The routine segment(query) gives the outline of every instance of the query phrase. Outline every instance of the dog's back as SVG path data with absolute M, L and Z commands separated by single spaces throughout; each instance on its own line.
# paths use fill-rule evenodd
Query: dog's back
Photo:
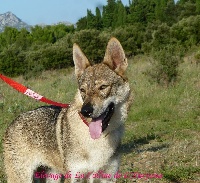
M 25 175 L 30 175 L 29 171 L 35 171 L 35 167 L 38 167 L 43 160 L 41 159 L 46 159 L 46 161 L 52 162 L 49 164 L 54 164 L 58 165 L 61 161 L 59 158 L 58 145 L 56 137 L 56 125 L 58 116 L 63 108 L 52 106 L 45 106 L 22 114 L 14 121 L 11 124 L 7 130 L 5 135 L 4 146 L 4 156 L 5 166 L 8 177 L 8 182 L 16 182 L 17 179 L 22 178 L 21 182 L 23 182 L 23 179 L 27 181 L 31 182 L 30 177 Z M 15 177 L 16 170 L 20 172 L 24 175 L 23 177 L 19 176 Z M 43 154 L 47 154 L 48 156 L 43 157 Z M 33 163 L 32 167 L 28 166 Z

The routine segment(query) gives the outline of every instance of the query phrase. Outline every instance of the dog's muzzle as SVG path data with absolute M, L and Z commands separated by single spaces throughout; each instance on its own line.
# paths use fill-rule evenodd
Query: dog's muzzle
M 101 134 L 106 130 L 109 124 L 109 122 L 114 112 L 114 103 L 110 103 L 104 112 L 99 116 L 95 118 L 93 118 L 91 117 L 93 113 L 94 109 L 92 105 L 89 103 L 84 105 L 83 106 L 81 110 L 81 114 L 85 117 L 87 117 L 92 118 L 92 119 L 89 125 L 89 130 L 91 137 L 91 138 L 96 139 L 100 138 Z
M 87 103 L 87 104 L 82 106 L 81 110 L 81 114 L 85 117 L 89 117 L 87 118 L 91 117 L 92 114 L 94 109 L 93 110 L 93 106 L 89 103 Z

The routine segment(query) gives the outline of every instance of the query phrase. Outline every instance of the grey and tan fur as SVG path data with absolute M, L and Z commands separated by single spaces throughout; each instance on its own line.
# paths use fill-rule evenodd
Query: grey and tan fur
M 109 179 L 93 179 L 91 175 L 87 182 L 115 182 L 114 174 L 118 171 L 120 158 L 118 151 L 123 133 L 124 129 L 124 122 L 127 117 L 128 103 L 130 91 L 129 85 L 124 73 L 128 65 L 122 46 L 117 39 L 111 38 L 107 46 L 105 57 L 102 63 L 91 66 L 88 60 L 76 43 L 73 47 L 73 57 L 75 65 L 75 74 L 77 78 L 79 88 L 76 94 L 74 101 L 69 108 L 62 108 L 50 106 L 43 107 L 21 114 L 9 127 L 6 132 L 4 142 L 4 156 L 5 168 L 8 183 L 29 183 L 33 182 L 34 173 L 39 166 L 48 167 L 47 172 L 52 175 L 57 173 L 65 175 L 69 170 L 72 175 L 71 179 L 65 179 L 65 182 L 83 182 L 84 179 L 76 179 L 74 175 L 78 172 L 87 174 L 88 172 L 92 173 L 100 170 L 109 175 L 113 176 Z M 79 111 L 87 120 L 91 120 L 90 127 L 85 125 L 79 115 Z M 61 179 L 56 180 L 47 177 L 46 182 L 60 182 Z

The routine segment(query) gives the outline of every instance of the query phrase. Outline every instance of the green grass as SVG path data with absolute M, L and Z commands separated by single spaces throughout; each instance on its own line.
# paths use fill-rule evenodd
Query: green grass
M 141 56 L 129 61 L 128 76 L 133 91 L 134 101 L 130 111 L 129 116 L 126 122 L 126 130 L 122 146 L 122 160 L 120 170 L 121 173 L 132 172 L 139 172 L 144 174 L 151 173 L 163 174 L 163 179 L 150 179 L 150 182 L 182 182 L 180 183 L 200 182 L 200 91 L 200 65 L 191 64 L 190 62 L 185 62 L 180 65 L 180 77 L 175 86 L 164 88 L 151 81 L 146 72 L 151 66 L 147 57 Z M 42 75 L 35 79 L 24 80 L 22 77 L 14 78 L 17 81 L 29 87 L 33 90 L 46 97 L 59 102 L 67 103 L 72 100 L 77 87 L 73 69 L 65 69 L 57 71 L 49 71 L 42 73 Z M 6 128 L 11 121 L 20 113 L 37 107 L 45 104 L 35 101 L 15 91 L 5 84 L 0 81 L 0 96 L 4 96 L 0 101 L 0 140 L 2 138 Z M 4 173 L 2 151 L 2 147 L 0 144 L 0 182 L 6 182 Z M 130 179 L 119 179 L 118 182 L 134 182 Z M 145 182 L 145 179 L 138 179 L 137 182 Z
M 164 88 L 150 81 L 150 78 L 145 73 L 151 66 L 145 57 L 141 57 L 138 61 L 137 58 L 133 60 L 129 69 L 129 75 L 134 93 L 135 99 L 126 124 L 126 131 L 123 143 L 123 159 L 121 167 L 122 171 L 135 171 L 145 173 L 162 173 L 164 178 L 161 180 L 150 180 L 153 182 L 179 182 L 200 181 L 200 156 L 199 158 L 200 150 L 200 72 L 199 74 L 200 66 L 191 64 L 186 62 L 180 65 L 180 77 L 176 85 L 168 88 Z

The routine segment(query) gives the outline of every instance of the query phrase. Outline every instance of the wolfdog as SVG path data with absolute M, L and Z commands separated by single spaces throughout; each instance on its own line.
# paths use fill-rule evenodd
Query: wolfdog
M 6 131 L 3 144 L 4 148 L 4 160 L 8 183 L 28 183 L 45 181 L 48 182 L 106 182 L 115 182 L 116 178 L 115 174 L 118 172 L 120 157 L 119 148 L 124 130 L 124 122 L 127 117 L 129 104 L 130 88 L 125 72 L 128 65 L 123 49 L 119 41 L 115 38 L 111 38 L 107 46 L 105 55 L 102 63 L 91 65 L 79 46 L 75 43 L 73 46 L 73 58 L 75 66 L 75 74 L 78 84 L 78 89 L 73 102 L 69 108 L 64 108 L 53 106 L 45 106 L 19 115 L 11 124 Z M 88 126 L 83 123 L 83 120 L 88 121 Z M 39 173 L 39 168 L 46 170 Z

